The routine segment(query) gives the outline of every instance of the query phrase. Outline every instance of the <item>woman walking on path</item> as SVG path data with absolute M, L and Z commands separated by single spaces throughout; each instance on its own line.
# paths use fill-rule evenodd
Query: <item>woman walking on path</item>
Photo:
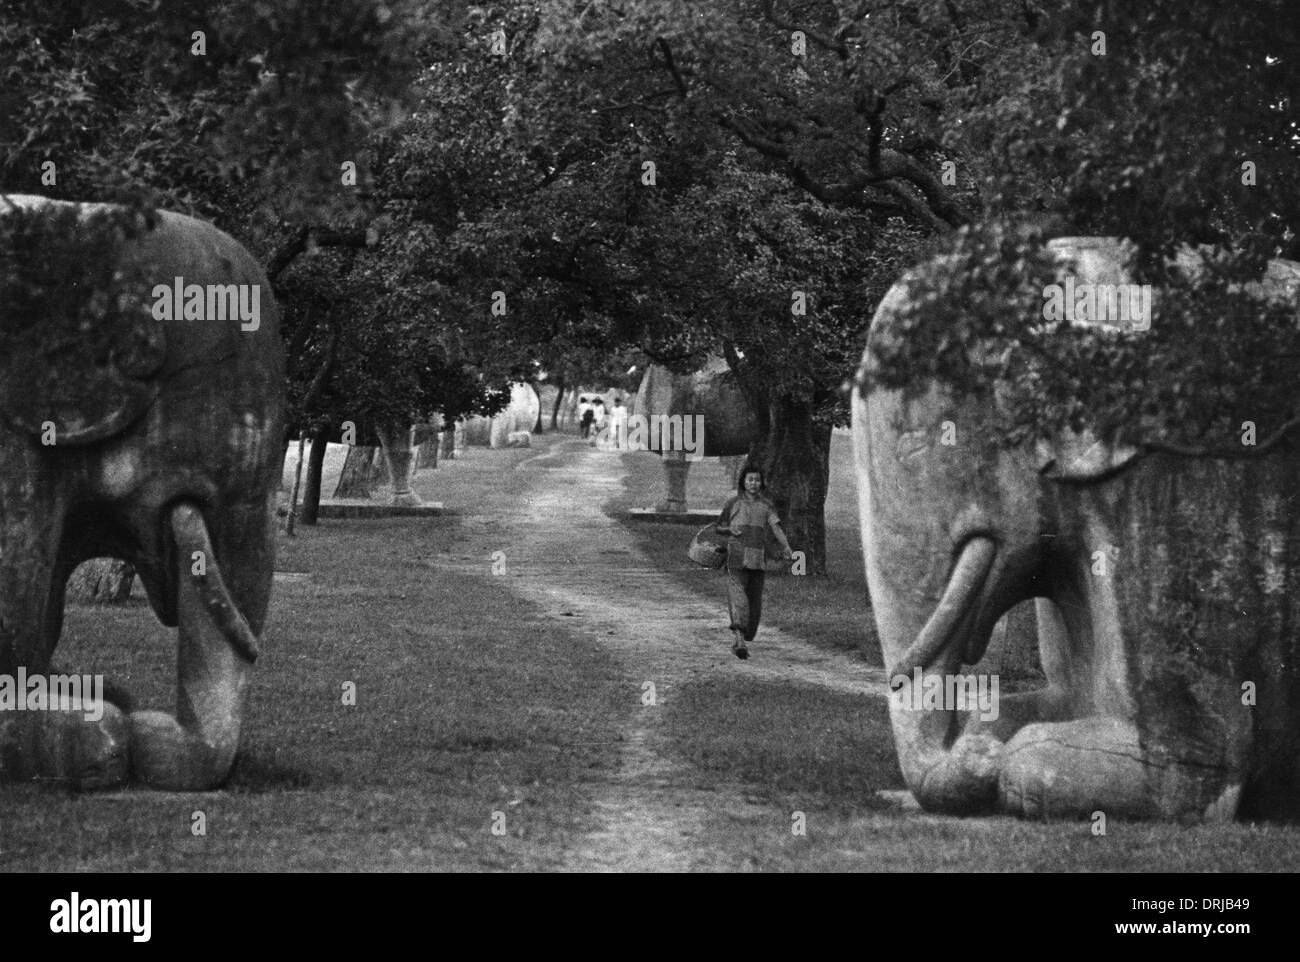
M 769 529 L 780 545 L 787 560 L 792 557 L 792 551 L 781 527 L 775 507 L 762 493 L 765 487 L 762 471 L 755 465 L 747 464 L 741 472 L 737 494 L 726 503 L 719 517 L 716 528 L 719 534 L 730 536 L 727 548 L 728 599 L 731 622 L 730 628 L 734 636 L 732 650 L 739 659 L 748 659 L 747 643 L 753 640 L 761 617 L 762 595 L 766 571 L 766 540 Z

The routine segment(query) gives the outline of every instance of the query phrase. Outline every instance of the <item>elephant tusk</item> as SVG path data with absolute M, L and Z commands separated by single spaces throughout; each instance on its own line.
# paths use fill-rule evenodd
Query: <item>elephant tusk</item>
M 171 519 L 173 534 L 178 547 L 183 554 L 203 553 L 205 574 L 190 575 L 204 608 L 236 652 L 249 663 L 255 662 L 260 651 L 257 638 L 234 602 L 223 579 L 202 513 L 197 507 L 188 503 L 179 503 L 172 508 Z
M 991 568 L 996 551 L 994 540 L 987 536 L 974 536 L 964 543 L 939 604 L 916 639 L 902 656 L 894 672 L 910 675 L 915 668 L 926 669 L 949 644 L 951 635 L 968 612 L 973 601 L 982 588 Z

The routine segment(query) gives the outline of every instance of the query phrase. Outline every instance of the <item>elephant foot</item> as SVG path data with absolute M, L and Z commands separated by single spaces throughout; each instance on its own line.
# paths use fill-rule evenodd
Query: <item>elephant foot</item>
M 998 791 L 1004 811 L 1030 818 L 1088 818 L 1095 812 L 1134 818 L 1151 818 L 1159 814 L 1148 790 L 1148 772 L 1135 725 L 1116 718 L 1092 717 L 1066 722 L 1029 725 L 1019 731 L 1005 746 Z
M 1203 814 L 1204 822 L 1212 824 L 1221 824 L 1235 820 L 1243 789 L 1242 785 L 1238 783 L 1232 783 L 1227 785 L 1217 799 L 1208 806 Z
M 684 513 L 686 510 L 686 501 L 663 499 L 655 503 L 653 510 L 658 513 Z
M 999 774 L 1004 746 L 995 739 L 983 734 L 962 734 L 948 751 L 942 753 L 922 771 L 912 793 L 925 811 L 955 815 L 972 815 L 996 811 Z
M 412 489 L 404 492 L 394 494 L 392 498 L 392 504 L 400 506 L 419 506 L 423 504 L 422 499 Z
M 136 711 L 129 716 L 131 747 L 131 770 L 133 776 L 152 789 L 177 791 L 204 791 L 216 788 L 226 779 L 234 759 L 234 745 L 209 744 L 194 731 L 187 731 L 172 715 L 157 711 Z
M 1071 708 L 1069 692 L 1062 688 L 1049 686 L 1038 690 L 1001 695 L 996 700 L 997 711 L 993 718 L 984 718 L 979 711 L 968 712 L 963 731 L 967 735 L 979 734 L 988 736 L 1004 743 L 1010 741 L 1018 731 L 1033 723 L 1064 721 L 1069 719 Z
M 130 727 L 125 714 L 114 704 L 102 701 L 83 705 L 80 701 L 64 699 L 56 710 L 0 712 L 0 781 L 37 781 L 77 790 L 90 790 L 117 787 L 127 782 L 130 764 Z

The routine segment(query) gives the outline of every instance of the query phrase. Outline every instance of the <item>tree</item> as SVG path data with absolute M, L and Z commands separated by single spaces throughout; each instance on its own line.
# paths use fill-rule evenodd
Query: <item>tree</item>
M 958 43 L 967 32 L 1023 44 L 1025 28 L 1006 11 L 943 33 L 904 15 L 864 26 L 861 12 L 841 24 L 834 4 L 804 4 L 815 56 L 793 57 L 783 16 L 773 5 L 736 2 L 700 5 L 644 0 L 611 8 L 559 3 L 540 9 L 521 3 L 466 19 L 462 50 L 421 75 L 422 97 L 395 155 L 406 183 L 424 187 L 405 212 L 431 224 L 420 260 L 462 279 L 447 285 L 466 306 L 485 303 L 493 291 L 509 292 L 513 321 L 500 334 L 521 343 L 595 347 L 613 355 L 634 351 L 684 371 L 714 352 L 727 355 L 765 432 L 753 453 L 764 465 L 793 539 L 809 553 L 810 571 L 824 571 L 823 507 L 831 426 L 848 415 L 837 389 L 856 362 L 867 320 L 859 306 L 880 293 L 927 232 L 966 221 L 962 205 L 974 195 L 970 175 L 954 190 L 941 183 L 942 146 L 932 107 L 951 95 L 943 74 L 958 60 L 969 73 L 980 63 Z M 878 44 L 911 42 L 920 36 L 942 56 L 907 60 L 882 54 Z M 488 39 L 505 36 L 505 56 L 490 56 Z
M 385 425 L 409 426 L 440 411 L 448 421 L 478 413 L 493 414 L 505 404 L 509 394 L 448 354 L 448 325 L 397 290 L 386 265 L 383 246 L 373 249 L 324 248 L 295 262 L 281 276 L 279 290 L 286 303 L 285 328 L 290 350 L 290 435 L 306 435 L 313 443 L 302 521 L 313 524 L 320 497 L 320 468 L 326 442 L 334 441 L 372 448 L 379 443 L 375 432 Z
M 265 3 L 118 0 L 61 3 L 52 17 L 48 4 L 16 0 L 0 9 L 0 181 L 11 189 L 77 199 L 125 200 L 137 209 L 159 204 L 210 218 L 267 258 L 269 275 L 285 304 L 295 427 L 309 421 L 316 434 L 329 419 L 322 409 L 337 401 L 337 360 L 366 356 L 359 391 L 380 384 L 385 388 L 369 408 L 425 407 L 421 391 L 454 364 L 434 355 L 384 372 L 384 338 L 403 336 L 372 310 L 359 331 L 353 319 L 321 309 L 325 302 L 346 309 L 382 291 L 372 263 L 352 271 L 356 257 L 344 260 L 355 283 L 348 289 L 319 272 L 300 271 L 288 288 L 279 283 L 299 255 L 325 245 L 355 251 L 372 243 L 368 161 L 372 135 L 396 118 L 421 47 L 441 43 L 444 22 L 456 18 L 456 5 L 348 0 L 322 8 L 306 0 L 275 0 Z M 456 395 L 450 378 L 442 378 L 444 394 Z M 428 346 L 418 342 L 407 345 L 412 353 Z
M 323 9 L 305 0 L 280 0 L 256 4 L 186 0 L 71 0 L 52 8 L 40 0 L 13 0 L 0 11 L 0 177 L 9 189 L 71 199 L 111 197 L 148 190 L 153 201 L 208 217 L 245 240 L 255 227 L 274 231 L 282 220 L 319 220 L 355 209 L 355 198 L 339 188 L 339 159 L 357 155 L 370 131 L 403 90 L 415 63 L 416 39 L 434 29 L 421 4 L 346 0 Z
M 1258 277 L 1266 257 L 1300 256 L 1296 238 L 1300 202 L 1286 172 L 1295 169 L 1300 31 L 1286 3 L 1254 0 L 1224 9 L 1208 3 L 1152 1 L 1141 5 L 1079 4 L 1034 24 L 1038 68 L 971 107 L 966 133 L 971 145 L 998 159 L 984 189 L 989 205 L 1022 206 L 1029 198 L 1060 218 L 1059 233 L 1127 236 L 1136 242 L 1135 278 L 1161 288 L 1147 333 L 1120 337 L 1043 321 L 1043 290 L 1056 279 L 1043 251 L 1044 232 L 991 226 L 955 236 L 946 250 L 966 265 L 944 289 L 917 288 L 908 337 L 880 358 L 886 382 L 902 387 L 934 375 L 956 382 L 995 378 L 1015 416 L 1006 442 L 1021 443 L 1068 427 L 1108 438 L 1122 431 L 1127 442 L 1147 450 L 1192 456 L 1251 457 L 1267 452 L 1299 424 L 1295 388 L 1300 368 L 1294 308 L 1239 291 L 1239 285 Z M 1206 245 L 1198 269 L 1182 270 L 1171 255 L 1182 245 Z M 982 341 L 997 370 L 974 371 L 966 346 Z M 1246 422 L 1257 439 L 1243 444 Z
M 425 116 L 458 133 L 451 146 L 430 149 L 431 132 L 410 131 L 427 161 L 423 178 L 455 198 L 456 224 L 440 234 L 447 263 L 510 293 L 521 327 L 616 350 L 634 347 L 684 370 L 715 349 L 727 354 L 766 433 L 755 450 L 818 571 L 827 425 L 846 416 L 837 386 L 854 368 L 871 309 L 903 263 L 950 243 L 969 249 L 971 277 L 989 304 L 1006 303 L 997 282 L 1032 291 L 1034 258 L 1016 255 L 1015 244 L 1042 245 L 1042 230 L 952 232 L 974 220 L 1059 214 L 1056 231 L 1127 233 L 1143 242 L 1145 269 L 1154 273 L 1177 240 L 1238 240 L 1244 261 L 1207 275 L 1200 303 L 1218 305 L 1220 325 L 1200 325 L 1198 372 L 1217 361 L 1226 284 L 1258 266 L 1263 253 L 1294 249 L 1294 192 L 1275 174 L 1267 190 L 1224 192 L 1250 151 L 1272 173 L 1294 162 L 1294 33 L 1277 0 L 1249 2 L 1242 18 L 1202 3 L 1153 2 L 1122 11 L 1110 3 L 1076 2 L 1049 12 L 1032 2 L 905 0 L 892 3 L 636 0 L 613 7 L 576 3 L 513 5 L 467 19 L 463 55 L 423 74 Z M 1175 352 L 1146 353 L 1165 367 L 1141 367 L 1143 350 L 1078 339 L 1047 407 L 1077 424 L 1081 411 L 1123 417 L 1103 395 L 1139 380 L 1172 422 L 1205 405 L 1223 415 L 1243 400 L 1205 399 L 1196 379 L 1175 378 Z M 1278 340 L 1245 340 L 1239 361 L 1203 375 L 1219 385 L 1235 377 L 1258 385 L 1279 373 L 1258 354 Z M 950 319 L 971 320 L 974 313 L 959 297 L 942 306 Z M 487 56 L 486 39 L 499 30 L 508 40 L 504 57 Z M 1287 330 L 1263 306 L 1254 315 L 1259 330 Z M 918 338 L 909 356 L 923 364 L 936 346 Z M 916 373 L 902 357 L 893 359 L 899 380 Z M 969 333 L 956 330 L 947 342 L 950 355 Z M 1104 360 L 1114 377 L 1096 378 L 1093 363 Z M 806 294 L 804 316 L 791 311 L 798 291 Z M 1096 50 L 1099 31 L 1111 44 L 1108 58 Z M 1261 406 L 1276 420 L 1285 403 Z

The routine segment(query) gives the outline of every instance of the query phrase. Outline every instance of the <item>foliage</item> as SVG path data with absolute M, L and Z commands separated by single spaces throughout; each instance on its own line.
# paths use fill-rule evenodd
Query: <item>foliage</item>
M 366 133 L 400 91 L 413 64 L 413 39 L 427 29 L 427 19 L 415 3 L 345 0 L 320 8 L 309 0 L 278 0 L 253 4 L 191 0 L 10 0 L 0 7 L 0 181 L 9 189 L 73 199 L 115 199 L 122 189 L 152 188 L 159 203 L 229 223 L 259 204 L 271 204 L 282 218 L 347 208 L 348 200 L 337 188 L 339 158 L 357 155 Z M 50 159 L 58 166 L 56 185 L 43 184 L 41 164 Z M 204 33 L 205 51 L 196 54 L 194 33 Z
M 1056 258 L 1047 250 L 1041 230 L 998 224 L 960 231 L 942 256 L 907 277 L 907 300 L 875 347 L 870 384 L 914 393 L 935 381 L 1005 410 L 1006 443 L 1014 444 L 1070 429 L 1108 437 L 1122 428 L 1128 442 L 1201 443 L 1224 449 L 1237 442 L 1242 420 L 1255 421 L 1261 438 L 1295 416 L 1295 385 L 1300 377 L 1295 300 L 1271 300 L 1239 289 L 1224 251 L 1208 258 L 1154 297 L 1150 330 L 1125 332 L 1044 319 L 1045 286 L 1059 282 Z
M 697 366 L 709 354 L 727 353 L 763 409 L 768 397 L 789 396 L 840 422 L 848 416 L 837 389 L 859 355 L 868 313 L 863 306 L 879 297 L 933 219 L 873 189 L 867 203 L 824 203 L 808 177 L 834 177 L 832 158 L 867 133 L 842 82 L 846 68 L 833 53 L 800 66 L 790 55 L 788 42 L 752 3 L 725 3 L 691 11 L 688 28 L 663 33 L 680 4 L 628 4 L 620 15 L 563 5 L 509 5 L 467 20 L 461 52 L 420 76 L 421 102 L 389 145 L 376 190 L 412 239 L 407 255 L 453 311 L 482 317 L 492 290 L 508 291 L 511 315 L 492 331 L 496 342 L 552 357 L 599 349 L 629 357 L 634 351 L 683 371 Z M 731 97 L 730 114 L 758 125 L 760 108 L 776 112 L 762 123 L 788 124 L 793 109 L 837 118 L 834 143 L 810 133 L 805 167 L 774 159 L 737 136 L 716 105 Z M 911 149 L 934 156 L 933 146 L 894 137 L 885 156 Z M 508 40 L 508 56 L 493 58 L 486 47 L 498 28 Z M 665 56 L 690 78 L 688 96 L 681 95 Z M 809 308 L 802 316 L 791 311 L 794 291 L 804 292 Z M 642 182 L 647 162 L 656 165 L 655 185 Z
M 306 0 L 199 3 L 192 0 L 102 0 L 98 2 L 16 0 L 0 5 L 0 181 L 9 189 L 73 199 L 124 199 L 193 212 L 213 220 L 264 254 L 304 224 L 363 229 L 373 213 L 366 208 L 368 140 L 397 118 L 420 52 L 442 44 L 455 10 L 413 0 L 350 0 L 322 5 Z M 403 313 L 379 278 L 377 256 L 323 257 L 278 291 L 285 309 L 294 420 L 329 418 L 336 407 L 362 419 L 449 405 L 459 410 L 481 409 L 487 399 L 469 374 L 437 348 L 436 326 L 425 312 Z M 334 383 L 304 412 L 301 407 L 336 330 Z M 356 187 L 341 185 L 340 163 L 351 160 L 358 166 Z M 56 183 L 44 181 L 42 164 L 55 162 Z M 203 32 L 204 50 L 196 46 L 196 31 Z
M 431 322 L 425 313 L 394 310 L 380 260 L 373 252 L 321 250 L 297 262 L 281 283 L 281 294 L 287 306 L 284 322 L 292 359 L 289 390 L 292 419 L 291 434 L 318 424 L 334 435 L 344 421 L 352 421 L 358 429 L 357 443 L 374 443 L 372 433 L 376 424 L 420 422 L 439 410 L 449 420 L 472 414 L 494 414 L 508 402 L 508 392 L 486 385 L 481 375 L 450 356 L 441 336 L 445 326 Z M 313 383 L 331 355 L 333 361 L 320 389 L 313 394 Z
M 548 370 L 572 379 L 650 359 L 687 371 L 711 353 L 727 356 L 757 413 L 827 425 L 847 417 L 839 386 L 858 360 L 872 308 L 901 267 L 968 222 L 991 222 L 952 241 L 959 270 L 923 301 L 912 339 L 887 361 L 893 384 L 972 373 L 1013 384 L 1011 442 L 1069 425 L 1127 426 L 1149 437 L 1217 438 L 1240 416 L 1264 425 L 1289 417 L 1292 346 L 1278 307 L 1246 303 L 1229 288 L 1258 272 L 1267 257 L 1296 252 L 1300 198 L 1285 178 L 1294 165 L 1300 27 L 1281 0 L 1250 0 L 1222 9 L 1215 0 L 1077 0 L 1049 7 L 1038 0 L 737 0 L 446 4 L 349 0 L 320 9 L 307 0 L 256 3 L 132 0 L 57 5 L 14 0 L 0 10 L 0 176 L 7 185 L 38 190 L 40 160 L 57 159 L 60 193 L 103 196 L 120 187 L 155 186 L 171 205 L 207 212 L 265 251 L 295 222 L 379 232 L 379 244 L 360 251 L 307 258 L 285 276 L 294 392 L 304 398 L 334 338 L 337 380 L 304 417 L 331 417 L 342 408 L 420 412 L 436 401 L 462 411 L 490 402 L 493 388 Z M 999 235 L 998 221 L 1022 211 L 1061 215 L 1064 233 L 1129 235 L 1140 244 L 1134 270 L 1166 292 L 1151 334 L 1126 338 L 1026 322 L 1029 295 L 1041 306 L 1039 238 Z M 1194 279 L 1169 272 L 1170 255 L 1183 243 L 1216 243 L 1230 250 Z M 340 158 L 358 161 L 358 188 L 339 189 Z M 207 57 L 190 55 L 192 30 L 208 33 Z M 794 291 L 807 295 L 807 314 L 792 313 Z
M 996 384 L 1009 411 L 1007 442 L 1088 426 L 1104 436 L 1122 429 L 1130 441 L 1241 453 L 1241 422 L 1254 421 L 1261 439 L 1295 418 L 1299 347 L 1294 303 L 1267 301 L 1240 288 L 1260 276 L 1268 256 L 1295 255 L 1300 200 L 1283 171 L 1294 169 L 1300 144 L 1294 135 L 1300 31 L 1285 2 L 1254 0 L 1228 8 L 1212 3 L 1151 0 L 1136 4 L 1076 4 L 1036 23 L 1033 69 L 988 87 L 968 115 L 967 142 L 998 159 L 983 189 L 988 209 L 1036 205 L 1065 219 L 1058 233 L 1127 236 L 1137 243 L 1134 280 L 1157 288 L 1151 331 L 1124 335 L 1043 322 L 1043 286 L 1056 280 L 1042 249 L 1043 236 L 995 223 L 953 238 L 944 264 L 921 268 L 910 287 L 913 303 L 898 327 L 902 339 L 881 345 L 873 381 L 916 389 L 930 377 L 991 396 Z M 1183 271 L 1174 255 L 1200 242 L 1204 265 Z M 1248 160 L 1256 166 L 1255 184 L 1242 168 Z
M 1067 215 L 1077 234 L 1126 235 L 1152 249 L 1147 259 L 1153 266 L 1179 242 L 1235 244 L 1256 263 L 1240 265 L 1245 277 L 1265 255 L 1297 256 L 1295 228 L 1300 202 L 1289 180 L 1300 149 L 1295 137 L 1300 25 L 1288 0 L 1244 0 L 1227 6 L 1210 0 L 1143 0 L 1133 3 L 1077 2 L 1037 21 L 1033 60 L 1025 64 L 1017 83 L 1001 83 L 1002 97 L 988 96 L 969 116 L 969 144 L 997 158 L 984 191 L 991 209 L 1023 205 L 1027 186 L 1038 191 L 1044 207 Z M 1256 167 L 1256 183 L 1245 184 L 1243 164 L 1248 161 Z

